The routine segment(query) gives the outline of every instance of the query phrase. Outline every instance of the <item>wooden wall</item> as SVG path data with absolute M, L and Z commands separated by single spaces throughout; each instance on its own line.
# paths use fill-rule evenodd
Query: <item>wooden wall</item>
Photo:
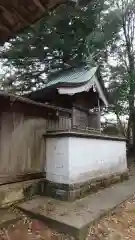
M 0 183 L 11 182 L 18 179 L 21 179 L 21 177 L 26 176 L 33 174 L 34 176 L 38 175 L 43 174 L 45 163 L 46 157 L 45 140 L 43 136 L 46 130 L 46 119 L 44 116 L 45 114 L 43 113 L 44 109 L 42 109 L 41 114 L 32 106 L 29 106 L 29 112 L 27 108 L 27 104 L 25 104 L 25 108 L 26 112 L 21 108 L 21 103 L 19 108 L 19 103 L 17 103 L 17 111 L 12 107 L 4 111 L 4 107 L 0 108 L 1 112 L 0 113 Z
M 73 110 L 73 126 L 80 127 L 88 127 L 88 113 L 87 113 L 84 111 L 78 109 L 74 107 Z
M 12 113 L 2 113 L 1 116 L 0 142 L 0 182 L 5 181 L 4 179 L 10 178 L 10 180 L 16 178 L 20 175 L 30 173 L 44 172 L 43 166 L 45 165 L 45 142 L 43 138 L 43 135 L 45 131 L 45 119 L 41 118 L 35 119 L 37 118 L 29 118 L 17 113 L 18 114 Z
M 98 112 L 93 112 L 89 113 L 88 111 L 83 111 L 82 109 L 76 108 L 74 106 L 73 111 L 73 126 L 84 128 L 82 127 L 85 127 L 99 129 L 100 129 L 100 113 Z
M 24 103 L 22 102 L 14 101 L 10 102 L 10 99 L 6 98 L 0 97 L 0 184 L 2 183 L 11 182 L 26 176 L 34 174 L 44 174 L 45 169 L 44 169 L 46 158 L 46 151 L 45 140 L 43 134 L 48 130 L 66 130 L 70 129 L 75 126 L 83 128 L 87 127 L 99 129 L 100 117 L 98 118 L 96 114 L 90 115 L 86 112 L 75 108 L 73 108 L 73 112 L 71 111 L 63 112 L 57 115 L 57 110 L 55 109 L 47 108 Z
M 93 112 L 89 113 L 88 118 L 88 125 L 90 128 L 101 129 L 100 114 L 100 112 L 96 111 L 98 112 Z

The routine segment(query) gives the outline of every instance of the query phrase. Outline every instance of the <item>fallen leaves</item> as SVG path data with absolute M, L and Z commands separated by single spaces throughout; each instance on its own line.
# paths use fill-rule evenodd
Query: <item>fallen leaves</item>
M 134 240 L 135 238 L 135 202 L 134 198 L 129 201 L 127 201 L 116 208 L 117 209 L 108 215 L 109 216 L 104 217 L 94 225 L 90 228 L 88 236 L 86 240 L 96 239 L 97 240 L 129 240 Z M 90 230 L 93 229 L 92 231 Z
M 86 239 L 87 240 L 134 240 L 135 238 L 135 198 L 133 198 L 129 201 L 127 201 L 116 208 L 116 209 L 106 216 L 99 220 L 94 224 L 90 227 L 88 235 Z M 74 239 L 73 237 L 56 232 L 50 228 L 48 227 L 43 223 L 39 221 L 34 219 L 30 219 L 23 215 L 22 214 L 22 219 L 19 221 L 14 225 L 10 225 L 8 228 L 0 230 L 0 240 L 69 240 Z M 50 204 L 48 204 L 48 206 L 47 210 L 50 211 L 55 207 Z

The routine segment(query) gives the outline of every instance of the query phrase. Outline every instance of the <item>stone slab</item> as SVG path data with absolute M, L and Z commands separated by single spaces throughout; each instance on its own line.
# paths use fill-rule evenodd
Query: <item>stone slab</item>
M 100 217 L 106 214 L 111 210 L 127 199 L 134 195 L 135 191 L 135 176 L 132 176 L 130 179 L 124 182 L 116 184 L 109 188 L 107 188 L 96 193 L 79 200 L 72 202 L 65 202 L 47 197 L 39 197 L 35 199 L 28 201 L 18 205 L 17 207 L 25 212 L 25 213 L 30 214 L 31 217 L 39 219 L 46 222 L 50 227 L 54 227 L 56 230 L 70 234 L 76 237 L 76 239 L 85 239 L 87 232 L 89 226 L 96 220 Z
M 90 138 L 103 139 L 115 141 L 127 141 L 125 140 L 127 139 L 122 136 L 113 136 L 112 134 L 112 136 L 101 133 L 99 131 L 95 132 L 97 131 L 90 131 L 83 129 L 84 130 L 78 129 L 73 129 L 75 128 L 68 130 L 58 130 L 52 131 L 54 130 L 50 131 L 52 130 L 46 132 L 43 136 L 46 138 L 59 137 L 75 137 Z
M 21 219 L 21 215 L 15 213 L 9 209 L 0 209 L 0 229 L 4 228 L 11 224 L 15 224 L 17 221 Z
M 42 185 L 43 179 L 39 180 L 41 179 L 36 180 L 34 179 L 35 180 L 24 181 L 16 183 L 5 184 L 0 186 L 0 208 L 5 207 L 6 207 L 24 199 L 29 199 L 38 194 L 41 192 Z

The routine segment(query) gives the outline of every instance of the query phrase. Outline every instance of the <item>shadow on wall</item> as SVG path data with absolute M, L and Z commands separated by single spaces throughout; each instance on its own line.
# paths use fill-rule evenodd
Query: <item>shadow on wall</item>
M 36 119 L 27 119 L 23 116 L 17 115 L 12 116 L 5 112 L 2 116 L 1 126 L 0 145 L 1 150 L 0 153 L 0 176 L 12 175 L 16 175 L 25 173 L 29 173 L 43 171 L 45 164 L 45 142 L 43 136 L 42 136 L 45 131 L 45 119 L 40 118 Z

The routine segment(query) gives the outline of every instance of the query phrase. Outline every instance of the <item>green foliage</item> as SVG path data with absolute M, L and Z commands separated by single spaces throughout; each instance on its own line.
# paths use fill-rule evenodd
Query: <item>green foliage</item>
M 130 117 L 134 111 L 135 79 L 134 54 L 135 52 L 135 0 L 124 0 L 120 1 L 116 0 L 106 1 L 102 0 L 94 0 L 84 7 L 61 6 L 54 11 L 48 14 L 40 21 L 36 25 L 32 26 L 17 37 L 9 42 L 8 46 L 2 49 L 1 54 L 1 58 L 4 59 L 4 65 L 10 67 L 12 73 L 12 68 L 17 79 L 13 84 L 13 89 L 20 92 L 24 92 L 43 87 L 47 80 L 46 76 L 50 76 L 54 72 L 73 66 L 78 66 L 84 62 L 89 60 L 91 63 L 95 61 L 100 64 L 103 78 L 107 83 L 111 101 L 110 107 L 109 111 L 113 111 L 119 120 L 121 115 L 128 115 Z
M 16 81 L 12 83 L 12 88 L 9 88 L 20 92 L 24 92 L 43 87 L 47 80 L 46 76 L 50 75 L 56 71 L 63 70 L 68 67 L 73 66 L 78 66 L 88 60 L 100 62 L 101 57 L 107 57 L 108 46 L 109 46 L 116 36 L 119 26 L 119 21 L 116 21 L 115 12 L 113 11 L 109 11 L 110 6 L 107 1 L 101 0 L 92 0 L 86 7 L 78 8 L 70 6 L 62 6 L 58 8 L 53 12 L 49 13 L 39 22 L 25 31 L 20 35 L 10 41 L 8 46 L 3 49 L 1 53 L 1 59 L 4 59 L 4 65 L 11 69 L 14 69 L 14 73 L 16 77 Z
M 119 28 L 116 27 L 117 30 L 112 39 L 110 46 L 108 46 L 107 51 L 108 58 L 107 59 L 108 62 L 107 69 L 108 87 L 108 91 L 110 92 L 110 96 L 112 101 L 112 103 L 110 111 L 116 112 L 115 113 L 119 122 L 120 122 L 120 117 L 125 115 L 128 116 L 128 121 L 126 135 L 129 139 L 130 132 L 132 132 L 134 147 L 135 145 L 135 128 L 134 124 L 135 120 L 135 108 L 134 104 L 135 90 L 135 57 L 134 59 L 135 47 L 134 43 L 135 41 L 135 1 L 131 0 L 126 1 L 126 0 L 119 1 L 113 0 L 111 6 L 114 12 L 116 12 L 114 20 L 115 24 L 118 20 L 119 24 Z M 106 58 L 102 57 L 102 66 L 106 62 Z
M 97 23 L 99 20 L 100 13 L 103 6 L 103 0 L 96 1 L 92 0 L 86 7 L 79 8 L 71 6 L 62 6 L 58 8 L 53 12 L 49 13 L 39 22 L 25 31 L 15 39 L 12 39 L 9 44 L 8 48 L 4 48 L 0 57 L 7 60 L 5 64 L 9 67 L 15 69 L 15 73 L 18 84 L 16 84 L 16 90 L 24 92 L 24 91 L 28 91 L 33 89 L 33 87 L 38 88 L 42 87 L 46 83 L 45 73 L 47 76 L 56 71 L 63 70 L 68 67 L 73 66 L 78 66 L 84 62 L 88 52 L 86 41 L 86 36 L 95 31 L 97 27 Z

